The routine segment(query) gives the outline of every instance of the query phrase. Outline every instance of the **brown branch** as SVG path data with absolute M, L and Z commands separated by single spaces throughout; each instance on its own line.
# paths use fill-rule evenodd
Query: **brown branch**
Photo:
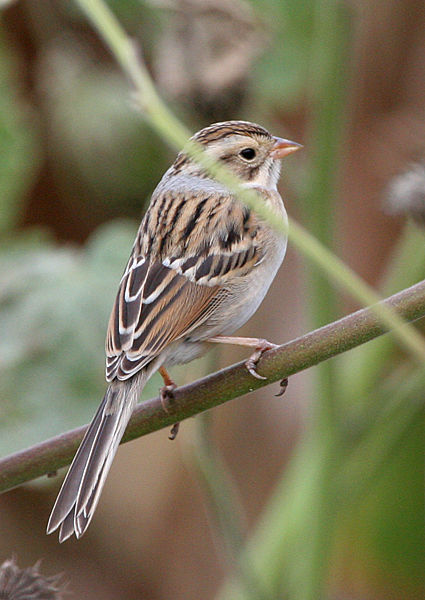
M 166 413 L 159 398 L 150 399 L 137 406 L 123 438 L 123 443 L 183 420 L 254 390 L 292 375 L 382 335 L 387 330 L 373 311 L 368 308 L 361 310 L 268 352 L 262 358 L 258 366 L 259 374 L 268 377 L 266 381 L 256 379 L 249 374 L 243 362 L 234 365 L 176 390 L 173 404 Z M 73 430 L 0 460 L 0 493 L 41 476 L 56 472 L 59 468 L 69 464 L 86 430 L 86 426 Z M 407 321 L 413 321 L 425 315 L 425 280 L 382 301 Z

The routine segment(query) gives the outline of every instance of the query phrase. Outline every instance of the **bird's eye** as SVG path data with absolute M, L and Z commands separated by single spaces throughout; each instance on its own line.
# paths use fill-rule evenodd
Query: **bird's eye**
M 250 161 L 254 159 L 256 155 L 256 151 L 252 148 L 248 147 L 249 148 L 245 148 L 240 151 L 240 156 L 241 156 L 245 159 Z

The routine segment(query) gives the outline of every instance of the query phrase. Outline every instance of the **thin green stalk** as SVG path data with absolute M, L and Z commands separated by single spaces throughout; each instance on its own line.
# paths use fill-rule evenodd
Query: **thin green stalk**
M 228 575 L 236 576 L 245 593 L 246 598 L 250 600 L 268 600 L 269 598 L 262 586 L 253 569 L 249 555 L 242 552 L 244 546 L 247 529 L 246 517 L 244 513 L 237 489 L 219 453 L 213 437 L 212 428 L 212 416 L 210 412 L 205 412 L 197 420 L 197 431 L 195 448 L 190 458 L 195 461 L 195 467 L 205 488 L 208 500 L 207 504 L 213 516 L 213 522 L 217 527 L 220 539 L 223 543 L 226 556 L 225 564 L 232 567 Z
M 189 133 L 167 108 L 158 94 L 142 60 L 138 54 L 136 44 L 131 41 L 103 0 L 76 0 L 92 21 L 135 88 L 136 98 L 144 114 L 153 128 L 169 143 L 178 150 L 187 144 Z M 309 235 L 292 220 L 290 220 L 289 237 L 291 242 L 330 278 L 336 282 L 343 289 L 348 290 L 363 306 L 380 299 L 366 284 L 331 253 L 318 243 L 313 236 Z M 271 223 L 283 235 L 287 235 L 287 226 L 274 212 L 268 209 L 251 190 L 242 189 L 235 177 L 228 173 L 224 167 L 215 163 L 200 150 L 196 144 L 188 144 L 187 149 L 188 153 L 210 170 L 215 177 L 236 193 L 243 201 Z M 425 362 L 425 343 L 409 325 L 404 324 L 403 330 L 398 329 L 401 325 L 400 319 L 396 319 L 391 311 L 383 311 L 380 316 L 390 329 L 396 329 L 396 336 L 420 362 Z
M 271 223 L 282 235 L 287 236 L 287 223 L 275 212 L 266 206 L 255 191 L 240 187 L 240 181 L 218 162 L 206 155 L 202 147 L 189 139 L 190 133 L 167 107 L 159 95 L 141 57 L 140 51 L 135 42 L 130 40 L 111 11 L 102 0 L 75 0 L 89 17 L 107 44 L 135 89 L 135 99 L 149 123 L 164 139 L 168 143 L 178 150 L 184 148 L 186 153 L 207 169 L 216 179 L 242 198 L 244 202 Z
M 402 379 L 398 378 L 377 390 L 374 406 L 381 407 L 376 416 L 365 423 L 364 429 L 348 455 L 343 467 L 340 484 L 341 496 L 345 505 L 345 509 L 355 506 L 366 496 L 382 467 L 396 452 L 401 440 L 411 426 L 419 420 L 424 410 L 423 390 L 425 386 L 425 370 L 410 370 Z M 391 392 L 391 406 L 388 406 L 388 398 Z
M 411 325 L 408 332 L 405 321 L 397 317 L 392 310 L 388 310 L 385 305 L 379 304 L 381 297 L 360 277 L 340 259 L 317 240 L 305 228 L 291 219 L 290 224 L 291 238 L 303 255 L 320 267 L 328 276 L 335 286 L 349 293 L 363 305 L 368 306 L 379 316 L 383 324 L 394 329 L 393 334 L 404 348 L 412 353 L 419 365 L 423 365 L 425 359 L 424 348 L 425 344 L 423 336 Z
M 333 248 L 335 204 L 337 199 L 340 167 L 343 159 L 342 153 L 343 139 L 345 134 L 347 75 L 347 59 L 351 27 L 347 14 L 338 0 L 326 1 L 318 0 L 316 6 L 316 18 L 315 37 L 312 50 L 311 79 L 312 96 L 311 117 L 307 143 L 311 156 L 308 167 L 308 179 L 307 196 L 304 200 L 304 217 L 310 231 L 319 241 Z M 336 301 L 334 293 L 320 271 L 312 271 L 313 304 L 312 325 L 318 327 L 335 318 Z
M 349 355 L 341 356 L 338 361 L 339 379 L 339 395 L 345 399 L 345 405 L 352 408 L 355 404 L 360 410 L 363 404 L 359 399 L 366 399 L 388 369 L 388 362 L 395 358 L 394 336 L 384 336 L 372 344 L 365 345 Z M 425 271 L 425 232 L 412 223 L 407 222 L 403 231 L 397 241 L 380 283 L 380 290 L 384 297 L 394 293 L 398 290 L 405 288 L 422 278 Z
M 318 14 L 322 17 L 319 24 L 317 53 L 324 66 L 322 72 L 318 71 L 317 108 L 319 116 L 315 135 L 320 151 L 315 159 L 312 171 L 315 177 L 311 190 L 317 200 L 333 197 L 333 181 L 338 162 L 339 126 L 335 119 L 341 105 L 343 55 L 339 54 L 343 45 L 339 36 L 345 34 L 343 24 L 339 19 L 339 4 L 334 2 L 321 2 L 318 6 Z M 328 370 L 324 380 L 322 400 L 318 405 L 317 421 L 322 458 L 316 475 L 317 509 L 312 522 L 310 550 L 306 559 L 306 573 L 305 586 L 298 597 L 304 600 L 317 600 L 323 595 L 326 567 L 332 540 L 332 516 L 334 480 L 337 456 L 336 449 L 339 445 L 338 432 L 335 423 L 335 408 L 332 398 L 332 373 Z M 135 45 L 127 38 L 110 11 L 101 0 L 78 0 L 97 27 L 136 89 L 138 101 L 148 120 L 166 140 L 179 148 L 187 141 L 188 133 L 173 116 L 160 99 L 143 63 L 138 57 Z M 293 222 L 290 232 L 291 241 L 317 264 L 340 286 L 348 290 L 364 304 L 375 304 L 378 296 L 340 261 Z M 216 178 L 238 194 L 241 199 L 274 225 L 280 232 L 285 233 L 285 225 L 261 204 L 255 194 L 239 190 L 237 181 L 226 173 L 223 168 L 208 161 L 195 145 L 190 144 L 187 152 L 213 173 Z M 378 307 L 378 315 L 388 327 L 397 326 L 397 336 L 422 364 L 425 360 L 425 343 L 415 330 L 402 325 L 388 309 Z M 316 301 L 315 313 L 320 323 L 329 322 L 335 313 L 330 300 L 333 294 L 328 282 L 317 281 L 314 274 L 316 297 L 325 298 L 328 302 Z M 319 216 L 312 230 L 328 243 L 332 225 L 332 215 L 331 204 L 316 204 L 312 213 Z
M 317 0 L 315 8 L 315 37 L 312 50 L 312 92 L 313 96 L 311 130 L 308 142 L 313 154 L 309 169 L 310 174 L 309 197 L 306 218 L 309 228 L 319 241 L 333 248 L 335 205 L 341 160 L 341 151 L 345 129 L 348 63 L 347 58 L 350 46 L 351 26 L 345 6 L 338 0 Z M 318 458 L 310 509 L 305 513 L 309 524 L 308 534 L 301 549 L 300 577 L 293 591 L 294 598 L 301 600 L 319 600 L 325 597 L 329 564 L 333 547 L 336 517 L 338 510 L 336 499 L 336 475 L 340 469 L 342 440 L 340 429 L 340 400 L 336 392 L 336 363 L 332 361 L 320 366 L 316 375 L 315 399 L 312 406 L 309 436 L 311 445 L 318 454 Z M 328 266 L 332 265 L 332 278 L 325 278 L 322 270 L 309 269 L 309 312 L 313 326 L 319 326 L 334 319 L 337 312 L 337 298 L 331 282 L 334 277 L 358 290 L 358 284 L 362 283 L 362 291 L 369 296 L 368 288 L 332 254 L 321 249 L 320 256 Z

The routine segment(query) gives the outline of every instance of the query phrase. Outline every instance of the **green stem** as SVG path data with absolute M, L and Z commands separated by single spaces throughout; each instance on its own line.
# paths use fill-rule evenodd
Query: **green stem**
M 221 165 L 209 159 L 196 143 L 188 143 L 189 132 L 172 114 L 157 93 L 151 78 L 137 51 L 136 45 L 129 39 L 108 7 L 102 0 L 76 0 L 92 21 L 135 88 L 136 97 L 144 114 L 154 129 L 169 143 L 179 150 L 186 144 L 185 150 L 212 173 L 214 177 L 240 196 L 242 200 L 264 218 L 268 220 L 282 235 L 288 235 L 287 224 L 260 201 L 257 195 L 251 191 L 240 187 L 238 180 Z M 336 282 L 338 286 L 347 291 L 363 305 L 372 304 L 380 299 L 376 293 L 320 243 L 292 220 L 290 220 L 289 235 L 290 241 L 331 279 Z M 406 325 L 400 330 L 402 323 L 391 311 L 384 308 L 380 316 L 390 329 L 396 329 L 397 339 L 421 362 L 425 362 L 425 342 L 412 327 Z M 331 165 L 334 147 L 328 140 L 326 150 L 322 155 L 330 153 L 327 160 Z M 322 317 L 318 318 L 319 323 L 330 322 L 334 313 L 330 316 L 323 312 Z M 318 169 L 324 159 L 320 158 L 316 160 Z M 321 135 L 322 127 L 315 134 L 316 139 Z M 334 106 L 327 113 L 332 117 Z M 314 209 L 315 214 L 321 211 Z M 318 183 L 313 186 L 320 188 Z M 329 225 L 332 219 L 327 219 Z
M 406 323 L 384 304 L 380 303 L 381 297 L 360 277 L 334 254 L 316 239 L 304 228 L 293 220 L 290 220 L 290 237 L 302 254 L 316 264 L 338 288 L 349 293 L 363 305 L 369 305 L 387 327 L 393 329 L 393 334 L 401 345 L 413 355 L 419 365 L 423 365 L 425 361 L 425 342 L 423 337 L 412 325 L 407 332 Z
M 317 0 L 315 38 L 311 54 L 313 58 L 312 67 L 313 113 L 312 128 L 308 144 L 313 150 L 313 155 L 309 168 L 310 174 L 309 199 L 306 217 L 309 228 L 319 241 L 333 248 L 335 204 L 340 167 L 342 142 L 345 132 L 347 73 L 347 59 L 351 29 L 351 25 L 343 4 L 338 0 Z M 303 559 L 304 574 L 295 590 L 295 597 L 301 600 L 318 600 L 325 597 L 329 561 L 331 557 L 337 510 L 335 478 L 340 466 L 342 441 L 340 437 L 339 424 L 341 419 L 339 400 L 336 390 L 336 363 L 332 361 L 321 366 L 317 373 L 318 383 L 313 404 L 310 428 L 311 445 L 316 448 L 319 457 L 311 501 L 311 509 L 307 513 L 309 520 L 308 537 L 305 541 Z M 358 293 L 359 287 L 370 299 L 373 294 L 364 283 L 331 253 L 324 252 L 322 247 L 319 255 L 333 276 L 326 279 L 323 270 L 309 270 L 310 297 L 309 314 L 314 327 L 332 321 L 337 313 L 337 300 L 331 281 L 337 279 L 352 287 Z
M 168 143 L 178 150 L 184 149 L 186 153 L 204 167 L 220 182 L 226 186 L 272 225 L 279 232 L 284 236 L 288 235 L 287 223 L 274 211 L 267 207 L 255 191 L 241 187 L 240 180 L 228 171 L 223 165 L 207 155 L 201 145 L 189 139 L 190 133 L 171 112 L 158 94 L 144 63 L 141 59 L 140 52 L 135 43 L 130 40 L 106 4 L 101 0 L 76 0 L 89 17 L 107 44 L 135 89 L 135 98 L 148 122 L 164 139 Z
M 203 483 L 208 501 L 207 503 L 213 518 L 213 523 L 217 525 L 220 540 L 224 541 L 225 557 L 225 565 L 232 567 L 228 574 L 237 577 L 246 597 L 251 600 L 267 600 L 268 596 L 260 586 L 260 582 L 253 569 L 249 555 L 243 551 L 247 529 L 246 519 L 237 489 L 217 449 L 212 432 L 212 416 L 210 412 L 206 412 L 197 419 L 197 441 L 192 455 L 199 478 Z

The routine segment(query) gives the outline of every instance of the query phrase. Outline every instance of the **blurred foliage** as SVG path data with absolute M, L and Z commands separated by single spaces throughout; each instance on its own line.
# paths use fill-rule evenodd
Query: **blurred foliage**
M 50 123 L 50 151 L 59 176 L 57 181 L 73 210 L 87 211 L 87 194 L 90 198 L 90 211 L 104 212 L 107 208 L 109 215 L 119 211 L 125 214 L 141 214 L 140 198 L 145 198 L 152 190 L 152 182 L 159 180 L 166 167 L 164 147 L 142 121 L 138 112 L 131 104 L 125 80 L 105 67 L 87 59 L 82 45 L 76 40 L 68 40 L 59 47 L 55 48 L 44 57 L 43 74 L 40 83 L 44 99 L 44 107 L 48 111 Z M 82 198 L 76 192 L 76 185 L 84 190 Z
M 8 454 L 90 419 L 104 391 L 104 335 L 116 289 L 137 229 L 134 221 L 106 221 L 118 216 L 139 217 L 144 202 L 171 160 L 169 152 L 133 108 L 126 81 L 111 64 L 110 57 L 72 0 L 40 3 L 27 1 L 11 3 L 2 17 L 0 37 L 0 454 Z M 354 594 L 367 590 L 369 596 L 411 600 L 423 597 L 425 529 L 423 506 L 424 478 L 424 374 L 394 344 L 391 336 L 385 336 L 332 361 L 332 375 L 326 387 L 313 387 L 307 425 L 286 471 L 259 519 L 258 526 L 244 551 L 267 599 L 318 600 L 353 579 Z M 341 125 L 347 106 L 330 95 L 328 106 L 314 104 L 314 91 L 309 86 L 314 50 L 319 47 L 317 20 L 324 3 L 308 1 L 253 0 L 251 6 L 266 41 L 262 54 L 255 60 L 237 103 L 227 105 L 222 118 L 246 117 L 266 124 L 294 110 L 307 97 L 313 104 L 308 128 L 312 132 L 324 116 Z M 409 224 L 397 241 L 382 277 L 381 292 L 389 295 L 425 277 L 425 234 Z M 129 33 L 140 42 L 149 65 L 154 71 L 156 47 L 167 22 L 166 3 L 114 0 L 109 3 Z M 333 244 L 335 164 L 316 156 L 328 148 L 318 145 L 310 151 L 321 170 L 316 179 L 306 177 L 312 165 L 307 164 L 301 184 L 306 210 L 312 213 L 320 202 L 331 214 L 327 243 Z M 205 112 L 196 112 L 192 101 L 172 100 L 172 107 L 195 123 L 205 121 Z M 246 587 L 229 579 L 219 598 L 250 598 Z M 318 288 L 309 296 L 309 314 L 329 302 L 330 294 Z M 328 142 L 344 155 L 341 130 L 331 131 Z M 145 392 L 147 398 L 158 388 L 155 382 Z M 331 404 L 332 419 L 322 417 Z M 332 71 L 319 74 L 332 80 Z M 338 57 L 345 61 L 345 46 Z
M 73 210 L 104 215 L 106 208 L 110 215 L 121 213 L 139 216 L 141 209 L 140 199 L 148 196 L 168 164 L 167 154 L 158 138 L 143 122 L 128 93 L 128 86 L 123 77 L 101 63 L 93 56 L 85 43 L 77 37 L 70 36 L 47 48 L 40 61 L 39 89 L 48 122 L 48 150 L 54 170 L 56 184 Z
M 33 110 L 27 102 L 23 101 L 19 94 L 20 81 L 14 74 L 17 59 L 14 53 L 5 45 L 4 36 L 1 30 L 0 32 L 0 164 L 0 235 L 6 234 L 8 230 L 17 224 L 26 195 L 34 179 L 39 158 L 39 150 L 36 138 L 36 128 L 34 120 Z
M 99 227 L 82 248 L 56 245 L 42 232 L 30 232 L 16 236 L 13 242 L 0 251 L 0 271 L 2 275 L 0 288 L 0 451 L 2 455 L 18 450 L 89 420 L 105 389 L 104 368 L 104 336 L 117 285 L 132 246 L 136 230 L 134 222 L 112 222 L 107 225 Z
M 290 109 L 298 109 L 299 105 L 306 93 L 306 83 L 310 74 L 311 48 L 314 32 L 315 1 L 311 0 L 301 0 L 297 2 L 270 2 L 266 0 L 253 0 L 253 5 L 262 19 L 266 30 L 273 45 L 273 52 L 266 52 L 254 67 L 253 88 L 253 96 L 259 99 L 265 110 L 269 113 L 273 110 L 278 112 Z

